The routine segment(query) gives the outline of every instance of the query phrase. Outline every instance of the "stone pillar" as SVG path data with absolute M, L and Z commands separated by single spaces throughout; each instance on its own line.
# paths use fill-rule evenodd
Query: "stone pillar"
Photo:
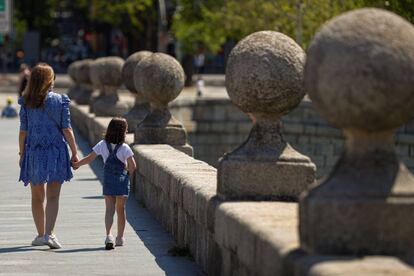
M 67 94 L 70 99 L 74 99 L 79 93 L 80 87 L 79 82 L 77 78 L 78 76 L 77 72 L 79 69 L 80 61 L 76 61 L 74 62 L 73 62 L 68 66 L 67 73 L 72 80 L 74 84 L 71 86 L 67 93 Z
M 89 104 L 89 103 L 93 90 L 89 72 L 90 70 L 90 66 L 93 61 L 92 59 L 84 59 L 86 60 L 81 60 L 77 69 L 75 73 L 76 74 L 76 78 L 79 82 L 80 90 L 79 88 L 79 93 L 75 95 L 74 100 L 79 104 L 84 105 Z
M 141 91 L 138 91 L 135 86 L 134 79 L 134 72 L 135 68 L 140 61 L 144 58 L 150 56 L 153 52 L 145 51 L 140 51 L 135 53 L 128 57 L 122 69 L 122 78 L 123 82 L 126 87 L 131 93 L 135 95 L 135 104 L 123 117 L 127 119 L 128 125 L 128 131 L 133 133 L 139 123 L 141 123 L 146 116 L 150 110 L 150 106 L 148 102 L 145 98 Z
M 175 99 L 181 92 L 184 86 L 184 80 L 185 78 L 183 69 L 176 59 L 170 56 L 162 53 L 154 53 L 147 57 L 141 60 L 135 68 L 134 75 L 135 86 L 137 90 L 142 92 L 144 97 L 148 99 L 150 103 L 151 111 L 138 126 L 135 132 L 135 143 L 140 144 L 169 144 L 187 153 L 192 155 L 192 149 L 187 143 L 187 135 L 182 123 L 173 117 L 168 108 L 168 103 Z
M 95 60 L 93 68 L 91 71 L 91 78 L 101 90 L 100 91 L 101 95 L 97 98 L 94 99 L 93 110 L 96 116 L 122 116 L 128 111 L 130 107 L 128 103 L 119 101 L 118 90 L 122 83 L 121 73 L 124 62 L 123 58 L 115 57 L 103 57 Z
M 89 72 L 89 77 L 91 81 L 93 91 L 89 102 L 89 108 L 91 113 L 94 113 L 93 107 L 96 101 L 100 99 L 100 98 L 104 96 L 103 90 L 99 78 L 99 62 L 96 61 L 98 60 L 94 60 L 90 65 Z
M 301 154 L 294 149 L 285 141 L 281 132 L 281 117 L 288 113 L 300 103 L 305 94 L 302 83 L 303 66 L 305 55 L 302 49 L 290 38 L 283 34 L 271 31 L 262 31 L 250 35 L 237 44 L 229 56 L 226 72 L 226 87 L 231 101 L 243 111 L 249 115 L 253 122 L 253 127 L 247 140 L 241 145 L 230 153 L 224 155 L 219 162 L 218 169 L 218 180 L 217 193 L 223 199 L 251 199 L 255 200 L 294 199 L 314 181 L 316 168 L 309 158 Z
M 393 136 L 396 129 L 414 116 L 414 27 L 404 19 L 392 13 L 377 9 L 362 9 L 343 14 L 327 22 L 318 32 L 311 43 L 306 61 L 304 83 L 314 106 L 325 119 L 343 130 L 346 139 L 344 152 L 332 172 L 327 178 L 305 194 L 300 201 L 300 230 L 301 246 L 310 253 L 331 254 L 371 254 L 412 255 L 414 251 L 414 224 L 413 220 L 414 208 L 414 177 L 396 156 Z

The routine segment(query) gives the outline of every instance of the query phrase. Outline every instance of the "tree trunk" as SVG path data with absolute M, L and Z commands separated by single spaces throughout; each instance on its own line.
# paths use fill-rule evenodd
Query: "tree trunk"
M 185 54 L 183 57 L 182 63 L 185 75 L 186 75 L 185 86 L 192 86 L 193 84 L 192 77 L 194 73 L 194 68 L 193 64 L 194 56 L 191 54 Z

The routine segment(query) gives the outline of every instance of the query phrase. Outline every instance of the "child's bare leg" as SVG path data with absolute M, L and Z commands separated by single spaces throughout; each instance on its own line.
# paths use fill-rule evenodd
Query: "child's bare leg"
M 116 206 L 117 218 L 118 232 L 117 236 L 118 238 L 122 238 L 124 235 L 124 234 L 126 219 L 125 205 L 126 203 L 127 197 L 123 196 L 116 196 Z
M 31 202 L 32 206 L 32 213 L 36 228 L 38 232 L 38 236 L 44 236 L 45 232 L 45 212 L 44 208 L 45 192 L 45 184 L 39 184 L 35 185 L 31 184 L 31 192 L 32 198 Z
M 105 202 L 106 208 L 105 215 L 105 219 L 106 235 L 110 235 L 111 234 L 111 230 L 113 223 L 113 218 L 115 211 L 115 207 L 116 197 L 114 196 L 105 196 Z

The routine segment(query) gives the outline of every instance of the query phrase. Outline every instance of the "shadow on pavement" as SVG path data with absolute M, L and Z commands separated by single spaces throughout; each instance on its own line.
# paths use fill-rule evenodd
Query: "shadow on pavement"
M 84 196 L 86 197 L 82 197 L 82 199 L 104 199 L 104 196 Z
M 105 251 L 105 250 L 104 246 L 100 246 L 102 247 L 87 248 L 71 249 L 65 250 L 61 250 L 53 251 L 56 253 L 74 253 L 83 252 L 100 251 Z
M 99 179 L 95 177 L 96 178 L 77 178 L 76 181 L 95 181 Z
M 163 269 L 166 275 L 205 275 L 200 271 L 195 263 L 189 257 L 173 256 L 168 253 L 168 250 L 174 247 L 175 243 L 169 232 L 168 232 L 161 226 L 159 222 L 154 219 L 151 214 L 138 203 L 135 199 L 135 195 L 131 192 L 126 204 L 126 214 L 128 223 L 131 225 L 137 235 L 151 253 L 155 258 L 155 260 L 161 269 Z M 193 265 L 192 270 L 188 270 L 184 272 L 181 268 L 184 267 L 189 267 L 191 262 Z M 185 266 L 182 265 L 187 262 Z
M 14 253 L 19 252 L 36 251 L 46 251 L 50 250 L 49 248 L 45 249 L 45 248 L 42 249 L 37 247 L 31 246 L 16 246 L 18 247 L 14 247 L 0 248 L 0 254 L 5 253 Z

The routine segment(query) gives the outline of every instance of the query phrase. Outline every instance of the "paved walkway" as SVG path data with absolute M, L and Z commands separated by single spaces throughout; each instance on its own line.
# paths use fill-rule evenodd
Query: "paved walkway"
M 101 195 L 101 185 L 99 180 L 102 174 L 101 163 L 96 160 L 92 167 L 85 166 L 75 172 L 75 178 L 70 182 L 63 184 L 61 197 L 60 210 L 55 231 L 64 247 L 59 250 L 50 250 L 47 246 L 33 247 L 29 245 L 35 234 L 35 228 L 31 217 L 30 200 L 30 189 L 17 182 L 19 170 L 18 165 L 18 145 L 17 141 L 18 129 L 18 119 L 0 119 L 0 191 L 0 275 L 7 275 L 186 275 L 202 275 L 197 265 L 186 257 L 174 257 L 169 255 L 168 250 L 175 245 L 172 238 L 134 199 L 134 195 L 130 196 L 127 206 L 126 246 L 110 251 L 105 251 L 103 246 L 104 236 L 104 201 Z M 81 137 L 77 137 L 80 149 L 87 154 L 89 147 Z

